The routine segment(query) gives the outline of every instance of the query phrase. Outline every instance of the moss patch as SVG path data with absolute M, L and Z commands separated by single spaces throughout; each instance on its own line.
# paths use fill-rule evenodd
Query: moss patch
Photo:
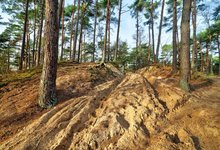
M 0 87 L 1 87 L 5 86 L 11 82 L 17 81 L 24 80 L 28 79 L 35 75 L 39 73 L 41 73 L 42 69 L 40 67 L 38 68 L 34 68 L 27 71 L 17 72 L 12 72 L 8 74 L 2 75 L 0 78 Z

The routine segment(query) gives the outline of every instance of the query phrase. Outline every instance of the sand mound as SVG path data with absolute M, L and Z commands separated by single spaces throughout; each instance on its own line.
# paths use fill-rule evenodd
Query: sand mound
M 178 82 L 176 78 L 168 76 L 169 71 L 164 70 L 162 76 L 157 73 L 158 68 L 151 70 L 145 68 L 135 73 L 129 73 L 124 76 L 115 68 L 111 65 L 93 66 L 88 69 L 91 74 L 85 74 L 85 76 L 81 76 L 83 82 L 91 76 L 92 82 L 89 80 L 83 84 L 79 91 L 87 87 L 87 91 L 76 97 L 63 102 L 45 113 L 40 117 L 30 123 L 14 136 L 3 142 L 2 149 L 37 149 L 41 150 L 46 149 L 72 149 L 76 150 L 99 149 L 129 149 L 133 150 L 152 149 L 220 149 L 220 132 L 220 109 L 219 111 L 220 101 L 219 96 L 214 96 L 219 92 L 219 84 L 213 84 L 210 88 L 206 89 L 206 93 L 202 92 L 202 88 L 190 94 L 186 93 L 175 86 Z M 59 77 L 57 83 L 59 87 L 70 85 L 76 77 L 66 74 Z M 63 89 L 63 92 L 72 93 L 76 92 L 69 86 L 70 88 Z M 215 82 L 220 83 L 219 78 Z M 212 100 L 208 100 L 211 96 Z M 80 67 L 77 68 L 81 71 Z

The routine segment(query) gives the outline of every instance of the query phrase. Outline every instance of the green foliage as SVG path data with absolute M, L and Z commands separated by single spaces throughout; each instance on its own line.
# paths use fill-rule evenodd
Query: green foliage
M 129 54 L 128 61 L 130 65 L 133 69 L 138 69 L 146 66 L 149 65 L 150 62 L 149 63 L 147 59 L 148 58 L 149 44 L 148 46 L 145 42 L 145 44 L 141 44 L 138 49 L 134 48 L 132 50 Z M 150 54 L 151 52 L 150 57 L 151 55 L 150 61 L 152 60 L 153 60 L 153 51 L 151 47 L 150 49 Z
M 173 22 L 172 24 L 173 20 L 173 4 L 174 6 L 173 0 L 169 0 L 166 2 L 167 8 L 167 14 L 164 18 L 164 21 L 163 26 L 167 28 L 166 32 L 168 32 L 172 30 L 173 28 Z M 177 16 L 181 16 L 182 10 L 182 0 L 177 0 Z M 182 17 L 177 17 L 177 19 L 179 19 Z M 178 23 L 178 20 L 177 21 Z
M 14 24 L 10 24 L 0 35 L 0 73 L 4 73 L 10 71 L 10 66 L 15 67 L 17 64 L 18 59 L 17 54 L 17 42 L 20 41 L 21 37 L 20 31 L 20 27 Z
M 116 65 L 117 66 L 126 66 L 128 64 L 129 60 L 129 56 L 128 49 L 129 49 L 127 43 L 128 42 L 121 42 L 120 40 L 119 45 L 119 50 L 117 52 L 117 57 L 118 55 L 117 60 L 118 61 L 114 62 Z M 113 51 L 116 47 L 116 42 L 115 44 L 112 48 Z
M 93 46 L 93 43 L 83 43 L 83 49 L 82 47 L 84 61 L 86 62 L 90 60 L 92 60 L 93 48 L 94 44 Z
M 4 86 L 11 82 L 20 81 L 27 80 L 37 74 L 41 72 L 43 70 L 40 68 L 33 68 L 33 69 L 23 72 L 11 72 L 7 74 L 3 74 L 1 75 L 0 73 L 0 87 Z
M 217 75 L 218 75 L 219 71 L 219 69 L 220 61 L 218 56 L 215 56 L 213 59 L 213 73 Z
M 171 63 L 172 49 L 173 51 L 172 45 L 168 44 L 166 44 L 162 46 L 162 48 L 161 59 L 160 57 L 161 61 L 165 64 L 167 64 Z

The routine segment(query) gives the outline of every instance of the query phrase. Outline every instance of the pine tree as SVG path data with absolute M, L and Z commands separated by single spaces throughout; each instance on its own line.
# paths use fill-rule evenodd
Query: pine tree
M 38 99 L 40 107 L 46 108 L 50 107 L 56 104 L 57 100 L 56 89 L 56 77 L 57 69 L 58 49 L 59 26 L 58 19 L 58 14 L 57 16 L 58 10 L 58 0 L 46 0 L 46 10 L 45 27 L 45 31 L 44 31 L 46 43 L 45 46 L 44 57 L 44 61 L 41 79 L 39 91 L 39 99 Z
M 191 4 L 191 0 L 183 0 L 183 9 L 182 13 L 181 30 L 181 43 L 180 58 L 180 87 L 184 90 L 188 92 L 190 91 L 189 81 L 190 77 L 190 22 Z
M 22 45 L 20 59 L 19 66 L 19 70 L 22 70 L 23 68 L 23 64 L 25 51 L 25 47 L 26 35 L 27 28 L 28 16 L 29 2 L 29 0 L 26 1 L 25 10 L 25 16 L 24 25 L 23 36 Z

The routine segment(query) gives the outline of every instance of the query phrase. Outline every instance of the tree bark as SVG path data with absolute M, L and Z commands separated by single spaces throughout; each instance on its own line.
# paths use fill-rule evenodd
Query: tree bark
M 163 16 L 164 12 L 165 0 L 163 0 L 162 3 L 161 13 L 160 24 L 159 29 L 158 40 L 156 52 L 156 59 L 158 63 L 159 51 L 160 44 L 161 38 L 162 26 L 163 20 Z
M 117 37 L 116 40 L 116 47 L 114 51 L 114 62 L 117 61 L 117 53 L 119 50 L 119 37 L 120 31 L 121 17 L 122 5 L 122 1 L 124 0 L 120 0 L 119 6 L 118 21 Z
M 111 21 L 111 3 L 109 7 L 109 10 L 108 21 L 109 19 L 108 24 L 108 38 L 107 47 L 108 53 L 107 57 L 108 63 L 110 61 L 110 57 L 111 53 L 110 48 L 110 40 L 111 42 L 110 37 L 111 39 L 110 33 L 110 29 L 111 25 L 110 27 Z
M 32 66 L 35 66 L 35 55 L 36 41 L 36 25 L 37 15 L 37 11 L 36 4 L 37 6 L 36 1 L 37 0 L 34 0 L 34 27 L 33 40 L 33 44 L 32 59 Z
M 136 14 L 136 53 L 138 53 L 139 45 L 139 13 L 137 9 Z M 136 69 L 138 69 L 138 59 L 136 54 L 135 63 L 136 65 Z
M 40 32 L 40 24 L 37 31 L 36 40 L 36 45 L 35 43 L 36 47 L 35 56 L 34 55 L 35 59 L 34 57 L 35 61 L 35 65 L 37 65 L 37 59 L 38 49 L 38 45 Z
M 58 7 L 59 15 L 58 13 L 59 16 L 58 21 L 59 19 L 58 23 L 59 21 L 59 33 L 60 31 L 62 16 L 62 15 L 64 4 L 64 0 L 59 0 Z M 61 52 L 62 50 L 62 37 L 61 38 L 61 48 L 60 53 L 63 53 Z M 58 39 L 60 39 L 60 34 L 58 35 Z M 59 49 L 58 51 L 58 58 L 59 56 Z M 58 44 L 58 50 L 59 48 L 59 43 Z M 60 40 L 58 41 L 59 42 L 60 42 Z M 62 32 L 61 34 L 62 35 Z
M 9 73 L 10 69 L 10 49 L 7 49 L 7 70 Z
M 172 69 L 173 73 L 176 73 L 177 71 L 177 48 L 178 50 L 177 45 L 177 0 L 174 0 L 173 3 L 173 60 Z
M 210 72 L 210 61 L 209 52 L 211 48 L 211 38 L 209 42 L 206 42 L 206 74 L 208 75 Z
M 29 29 L 27 29 L 27 38 L 26 43 L 27 41 L 26 46 L 26 50 L 27 56 L 26 54 L 27 59 L 28 69 L 32 68 L 31 67 L 31 58 L 30 47 L 29 43 L 30 39 L 30 36 Z M 29 28 L 29 20 L 28 23 L 27 27 Z
M 72 58 L 72 46 L 73 42 L 72 44 L 73 40 L 73 29 L 74 21 L 75 11 L 73 10 L 71 18 L 71 22 L 70 31 L 70 56 L 69 56 L 71 61 Z M 74 5 L 73 5 L 75 9 L 76 4 L 76 0 L 74 0 Z
M 197 12 L 196 8 L 197 10 L 196 5 L 196 0 L 193 0 L 193 9 L 192 16 L 193 32 L 193 42 L 192 57 L 192 69 L 196 71 L 197 69 L 197 60 L 198 62 L 197 57 L 197 41 L 196 34 L 197 26 L 196 22 L 197 18 L 196 20 L 197 16 L 197 15 L 196 11 Z
M 203 72 L 204 72 L 204 65 L 205 67 L 204 63 L 204 61 L 205 63 L 204 58 L 201 46 L 202 45 L 200 41 L 200 54 L 201 60 L 200 64 L 201 62 L 201 67 L 200 71 Z
M 191 4 L 191 0 L 183 0 L 183 8 L 182 15 L 181 30 L 181 34 L 182 46 L 180 52 L 180 87 L 184 90 L 188 92 L 190 91 L 189 81 L 190 75 L 190 20 Z
M 156 61 L 155 52 L 155 45 L 154 32 L 154 18 L 153 14 L 154 10 L 153 3 L 154 5 L 154 1 L 152 0 L 151 5 L 151 9 L 150 13 L 151 17 L 151 25 L 152 29 L 151 27 L 152 33 L 152 43 L 153 55 L 154 63 Z
M 45 29 L 44 33 L 46 42 L 45 44 L 44 57 L 44 61 L 41 79 L 39 91 L 39 97 L 38 101 L 40 106 L 44 108 L 47 108 L 52 106 L 56 104 L 57 103 L 56 86 L 56 77 L 57 69 L 58 49 L 59 28 L 58 18 L 58 14 L 57 16 L 58 10 L 58 0 L 46 0 L 46 12 L 45 25 Z
M 219 70 L 218 75 L 220 75 L 220 47 L 219 34 L 217 34 L 217 44 L 219 56 Z
M 79 22 L 79 17 L 80 13 L 79 15 L 80 11 L 80 0 L 78 0 L 77 13 L 77 19 L 76 17 L 77 21 L 76 19 L 76 25 L 74 38 L 73 51 L 73 55 L 72 58 L 74 62 L 75 60 L 76 49 L 77 43 L 78 34 Z
M 138 49 L 139 45 L 139 14 L 137 10 L 136 14 L 137 12 L 136 17 L 136 51 Z
M 83 35 L 83 31 L 84 17 L 84 10 L 82 10 L 81 17 L 80 29 L 80 33 L 78 47 L 78 58 L 77 56 L 78 60 L 77 58 L 78 63 L 82 62 L 80 60 L 80 56 L 82 52 L 81 51 L 82 39 Z
M 177 47 L 177 52 L 176 52 L 176 68 L 179 68 L 179 64 L 180 64 L 180 49 L 181 49 L 181 42 L 179 38 L 178 26 L 177 26 L 177 30 L 176 30 L 176 47 Z M 181 33 L 180 33 L 181 34 Z M 181 35 L 180 36 L 181 36 Z
M 44 11 L 45 4 L 45 0 L 42 0 L 41 7 L 41 21 L 39 30 L 39 34 L 38 49 L 38 53 L 37 57 L 38 55 L 37 62 L 37 66 L 41 65 L 40 64 L 41 59 L 40 61 L 40 59 L 41 55 L 40 57 L 41 53 L 41 49 L 42 37 L 43 26 L 44 18 L 44 13 L 45 9 Z
M 84 62 L 86 62 L 86 32 L 84 32 L 84 37 L 83 46 L 84 52 L 83 59 L 84 57 Z
M 96 0 L 96 4 L 95 8 L 96 6 L 95 10 L 95 14 L 94 27 L 93 41 L 93 51 L 92 62 L 95 62 L 95 58 L 96 44 L 96 29 L 97 25 L 98 11 L 98 0 Z
M 27 27 L 28 15 L 29 1 L 30 0 L 26 0 L 25 13 L 25 17 L 23 31 L 23 36 L 22 43 L 21 52 L 19 66 L 19 70 L 22 70 L 23 68 L 24 55 L 25 51 L 24 53 L 25 48 L 26 34 Z
M 64 6 L 64 0 L 59 0 L 59 9 L 58 7 L 59 11 L 59 29 L 60 27 L 61 21 L 63 8 Z
M 82 62 L 80 60 L 81 49 L 82 45 L 83 32 L 85 15 L 86 10 L 89 4 L 90 3 L 86 4 L 85 4 L 84 0 L 82 6 L 83 6 L 81 14 L 81 21 L 80 25 L 81 23 L 80 30 L 79 44 L 78 47 L 78 63 Z
M 102 59 L 101 63 L 105 63 L 106 61 L 106 56 L 107 44 L 107 40 L 108 26 L 108 20 L 109 22 L 108 18 L 110 9 L 110 0 L 107 0 L 106 16 L 106 22 L 105 31 L 104 46 Z
M 60 60 L 62 61 L 63 60 L 64 50 L 64 43 L 65 37 L 64 24 L 64 10 L 65 0 L 61 1 L 63 2 L 62 7 L 62 33 L 61 46 L 61 53 Z
M 148 53 L 148 65 L 150 65 L 150 61 L 151 53 L 151 34 L 150 30 L 151 32 L 150 27 L 150 23 L 149 25 L 148 31 L 149 33 L 149 40 Z

